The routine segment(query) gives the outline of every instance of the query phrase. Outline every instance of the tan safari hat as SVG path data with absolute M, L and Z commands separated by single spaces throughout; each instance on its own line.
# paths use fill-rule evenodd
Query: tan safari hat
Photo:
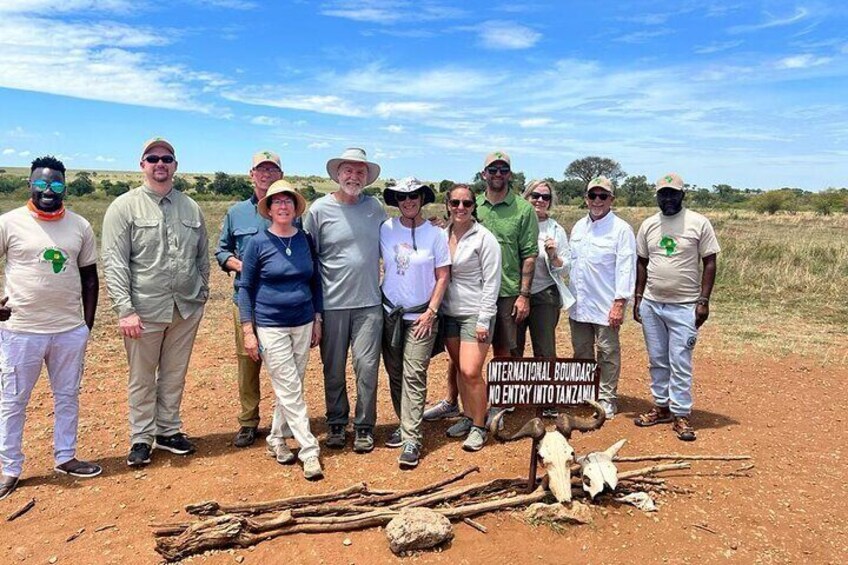
M 380 174 L 381 169 L 379 165 L 367 160 L 365 150 L 360 148 L 347 148 L 340 157 L 330 159 L 327 163 L 326 167 L 328 174 L 333 181 L 338 182 L 338 170 L 341 164 L 345 162 L 349 162 L 366 163 L 368 170 L 368 175 L 365 186 L 371 185 L 376 181 Z
M 299 217 L 305 212 L 307 205 L 305 198 L 287 181 L 282 179 L 272 183 L 267 192 L 265 197 L 258 204 L 257 209 L 260 215 L 266 219 L 270 219 L 270 214 L 269 210 L 272 196 L 278 194 L 285 194 L 291 196 L 295 202 L 295 217 Z
M 685 185 L 683 180 L 677 173 L 671 172 L 659 178 L 656 182 L 656 192 L 664 188 L 670 188 L 681 191 L 685 191 Z

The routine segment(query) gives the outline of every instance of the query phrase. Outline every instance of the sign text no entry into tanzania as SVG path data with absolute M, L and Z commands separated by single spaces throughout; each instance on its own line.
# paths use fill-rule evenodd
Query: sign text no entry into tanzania
M 513 406 L 531 406 L 542 407 L 573 406 L 583 404 L 587 400 L 597 400 L 600 375 L 599 368 L 595 360 L 555 358 L 519 358 L 497 357 L 490 361 L 487 368 L 488 398 L 492 406 L 498 407 Z

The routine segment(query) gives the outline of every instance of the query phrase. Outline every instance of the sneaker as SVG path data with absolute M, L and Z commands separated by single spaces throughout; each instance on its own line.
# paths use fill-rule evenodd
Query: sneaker
M 672 414 L 667 406 L 654 406 L 649 412 L 641 414 L 634 419 L 634 425 L 641 427 L 650 427 L 658 424 L 671 423 L 673 420 Z
M 605 415 L 607 420 L 613 420 L 617 411 L 617 403 L 613 400 L 599 400 L 598 402 L 600 406 L 604 409 Z
M 60 473 L 81 478 L 90 478 L 101 474 L 102 468 L 98 465 L 83 461 L 78 460 L 74 458 L 60 465 L 55 466 L 54 470 Z
M 0 483 L 0 501 L 6 498 L 14 492 L 17 487 L 19 483 L 19 477 L 7 476 L 4 475 Z
M 132 467 L 135 466 L 143 466 L 149 464 L 151 461 L 150 457 L 151 453 L 151 446 L 143 442 L 139 442 L 132 445 L 130 452 L 127 459 L 127 465 Z
M 445 400 L 440 400 L 439 402 L 424 411 L 422 417 L 424 421 L 435 421 L 444 419 L 457 417 L 461 415 L 458 404 L 453 404 Z
M 355 433 L 355 437 L 353 447 L 354 452 L 359 453 L 366 453 L 371 452 L 374 448 L 374 439 L 373 434 L 370 429 L 358 428 Z
M 183 433 L 177 433 L 170 436 L 156 435 L 153 447 L 157 449 L 162 449 L 180 455 L 185 455 L 193 453 L 196 451 L 195 445 L 187 439 L 187 436 Z
M 475 452 L 481 450 L 487 441 L 488 435 L 486 429 L 476 426 L 472 426 L 465 441 L 462 446 L 463 451 Z
M 303 463 L 303 469 L 304 477 L 308 480 L 318 480 L 323 478 L 323 472 L 318 456 L 313 456 L 306 459 Z
M 257 428 L 252 426 L 242 426 L 236 435 L 233 441 L 233 445 L 236 447 L 241 448 L 247 447 L 254 444 L 257 433 Z
M 419 462 L 420 452 L 419 446 L 414 441 L 407 441 L 403 443 L 403 449 L 398 459 L 399 465 L 402 468 L 413 468 L 417 466 Z
M 346 443 L 346 431 L 344 425 L 331 425 L 325 443 L 328 448 L 341 449 L 345 447 Z
M 544 408 L 542 411 L 542 417 L 548 419 L 556 419 L 559 414 L 556 408 Z
M 467 436 L 473 425 L 472 419 L 465 416 L 458 421 L 446 430 L 446 435 L 451 438 L 462 438 Z
M 287 465 L 295 462 L 296 458 L 284 440 L 281 440 L 278 444 L 274 445 L 268 444 L 266 451 L 268 455 L 275 458 L 278 463 L 283 465 Z
M 695 430 L 691 425 L 687 416 L 674 416 L 674 419 L 672 429 L 677 435 L 680 440 L 685 441 L 695 441 L 696 437 Z
M 397 448 L 403 446 L 402 433 L 399 426 L 389 437 L 385 442 L 385 446 L 391 448 Z

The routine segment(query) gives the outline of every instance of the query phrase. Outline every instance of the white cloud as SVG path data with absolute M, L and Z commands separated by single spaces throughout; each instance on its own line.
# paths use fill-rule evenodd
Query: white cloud
M 329 75 L 322 79 L 328 84 L 340 85 L 343 89 L 360 92 L 393 94 L 412 97 L 425 96 L 433 98 L 446 98 L 476 92 L 499 82 L 502 77 L 500 73 L 485 73 L 475 70 L 451 67 L 439 68 L 416 71 L 387 68 L 376 63 L 352 70 L 341 76 Z
M 250 119 L 250 123 L 255 125 L 268 126 L 279 126 L 283 121 L 279 118 L 261 115 L 260 116 L 256 116 Z
M 660 29 L 656 30 L 650 30 L 638 31 L 623 35 L 615 38 L 614 41 L 625 43 L 636 44 L 648 42 L 659 37 L 661 37 L 672 34 L 674 30 L 668 29 Z
M 545 117 L 537 117 L 535 118 L 529 118 L 523 119 L 518 122 L 521 128 L 528 128 L 541 127 L 552 123 L 552 119 Z
M 130 10 L 134 3 L 129 0 L 1 0 L 0 5 L 0 13 L 47 13 L 51 11 L 69 13 L 92 11 L 107 12 L 125 12 Z
M 760 23 L 734 26 L 728 29 L 727 32 L 733 34 L 752 32 L 770 28 L 788 26 L 799 22 L 807 18 L 810 14 L 807 8 L 802 7 L 798 7 L 793 15 L 781 18 L 770 16 L 764 21 Z
M 383 127 L 379 128 L 381 129 L 388 132 L 397 134 L 405 132 L 405 128 L 400 125 L 393 124 Z
M 801 69 L 819 66 L 827 64 L 833 60 L 829 57 L 819 57 L 809 54 L 802 54 L 784 58 L 778 61 L 775 66 L 780 69 Z
M 510 50 L 527 49 L 534 45 L 541 39 L 542 35 L 528 27 L 512 22 L 487 21 L 480 24 L 478 29 L 479 39 L 482 46 L 489 49 L 498 50 Z
M 26 150 L 24 151 L 18 152 L 18 155 L 22 157 L 26 157 L 31 155 L 31 151 Z
M 108 163 L 112 163 L 116 161 L 116 159 L 112 157 L 107 157 L 100 155 L 98 155 L 93 159 L 97 162 Z
M 404 22 L 416 22 L 441 20 L 458 18 L 465 14 L 463 10 L 430 0 L 420 0 L 416 2 L 408 0 L 335 0 L 322 3 L 321 14 L 326 16 L 342 18 L 360 22 L 388 25 Z
M 419 115 L 428 114 L 434 112 L 439 106 L 436 104 L 428 102 L 380 102 L 375 106 L 374 110 L 380 117 Z
M 16 150 L 12 148 L 4 148 L 2 152 L 3 155 L 12 155 L 16 153 Z
M 334 95 L 277 94 L 274 87 L 251 87 L 238 91 L 226 91 L 221 94 L 225 99 L 248 104 L 314 112 L 325 114 L 352 116 L 363 116 L 363 111 L 346 100 Z
M 735 40 L 737 41 L 714 42 L 710 44 L 696 47 L 692 50 L 697 54 L 710 54 L 728 50 L 739 46 L 743 44 L 743 40 Z
M 315 142 L 308 144 L 307 148 L 310 149 L 321 149 L 325 148 L 330 147 L 330 143 L 328 142 L 323 141 L 321 142 Z

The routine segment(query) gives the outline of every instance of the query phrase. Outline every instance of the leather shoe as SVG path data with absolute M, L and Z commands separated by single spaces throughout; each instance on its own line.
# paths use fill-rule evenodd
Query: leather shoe
M 3 476 L 2 480 L 0 480 L 0 500 L 2 500 L 9 496 L 17 488 L 19 481 L 19 477 L 7 476 Z
M 67 474 L 75 477 L 86 478 L 91 478 L 97 476 L 102 472 L 102 468 L 98 465 L 88 462 L 78 460 L 74 458 L 60 465 L 55 466 L 54 470 L 60 473 Z
M 242 426 L 234 438 L 233 445 L 239 448 L 247 447 L 255 443 L 258 428 L 249 426 Z

